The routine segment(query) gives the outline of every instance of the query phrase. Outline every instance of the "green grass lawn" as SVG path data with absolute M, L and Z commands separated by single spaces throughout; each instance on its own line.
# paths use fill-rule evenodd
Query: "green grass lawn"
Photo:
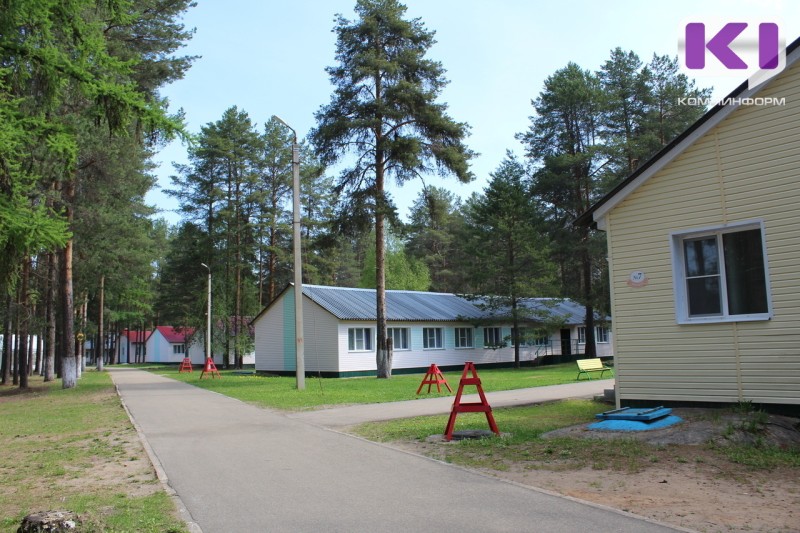
M 693 454 L 692 446 L 654 445 L 631 438 L 621 438 L 610 441 L 565 437 L 541 438 L 542 434 L 560 428 L 593 422 L 596 414 L 610 409 L 607 404 L 590 400 L 574 399 L 529 406 L 493 409 L 493 416 L 503 436 L 453 441 L 446 445 L 436 445 L 428 447 L 420 452 L 444 461 L 468 467 L 504 471 L 512 465 L 518 469 L 543 469 L 564 471 L 585 468 L 626 472 L 640 472 L 655 463 L 687 462 Z M 752 444 L 705 445 L 702 449 L 713 457 L 729 471 L 768 471 L 776 469 L 800 469 L 800 448 L 782 448 L 760 442 L 756 439 Z M 407 441 L 424 441 L 431 436 L 443 434 L 449 415 L 440 415 L 362 424 L 351 431 L 365 438 L 380 442 Z M 484 413 L 463 413 L 458 416 L 455 430 L 472 429 L 489 430 Z M 754 436 L 765 432 L 763 425 L 751 428 Z
M 31 376 L 29 392 L 20 393 L 18 387 L 0 386 L 0 532 L 15 532 L 26 514 L 47 510 L 69 510 L 79 513 L 83 522 L 80 532 L 184 532 L 187 528 L 178 518 L 173 504 L 153 474 L 151 466 L 121 404 L 108 374 L 89 371 L 83 374 L 75 389 L 63 390 L 59 381 L 44 384 L 41 377 Z
M 598 441 L 566 438 L 546 440 L 540 438 L 543 433 L 565 427 L 594 421 L 594 414 L 610 409 L 607 404 L 588 400 L 575 399 L 521 407 L 498 408 L 491 411 L 503 436 L 455 441 L 446 446 L 433 446 L 429 454 L 441 460 L 473 468 L 506 469 L 509 463 L 524 464 L 529 459 L 539 464 L 548 463 L 558 469 L 568 461 L 571 469 L 590 465 L 596 468 L 612 467 L 623 470 L 634 470 L 641 464 L 639 459 L 649 457 L 647 444 L 627 440 L 615 442 L 613 446 L 601 446 L 603 453 L 597 453 Z M 440 415 L 363 424 L 352 430 L 357 434 L 370 440 L 381 442 L 404 441 L 423 441 L 433 435 L 442 435 L 449 415 Z M 458 416 L 454 430 L 474 429 L 489 430 L 484 413 L 463 413 Z
M 321 378 L 307 377 L 305 381 L 306 388 L 302 391 L 296 390 L 296 379 L 292 376 L 278 377 L 252 374 L 244 375 L 228 370 L 220 370 L 222 378 L 200 378 L 202 372 L 196 369 L 190 373 L 180 373 L 177 365 L 138 365 L 143 369 L 248 402 L 267 407 L 288 410 L 304 410 L 318 408 L 322 406 L 389 402 L 441 396 L 455 395 L 462 371 L 443 373 L 453 391 L 451 395 L 443 385 L 442 392 L 437 394 L 435 384 L 428 395 L 426 385 L 418 396 L 416 392 L 426 373 L 397 375 L 389 379 L 378 379 L 374 377 L 344 378 Z M 477 369 L 485 392 L 570 383 L 576 382 L 577 370 L 575 362 L 542 367 L 515 369 Z M 464 394 L 476 393 L 475 386 L 466 386 Z

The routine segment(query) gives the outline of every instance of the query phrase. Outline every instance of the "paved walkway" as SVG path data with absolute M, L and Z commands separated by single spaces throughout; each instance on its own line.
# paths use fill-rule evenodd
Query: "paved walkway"
M 141 370 L 115 367 L 110 373 L 168 490 L 173 490 L 192 529 L 206 533 L 253 532 L 406 532 L 410 531 L 497 532 L 549 531 L 568 532 L 666 532 L 674 529 L 621 512 L 531 489 L 320 427 L 362 421 L 369 409 L 344 408 L 327 410 L 328 422 L 305 413 L 291 416 L 255 406 Z M 434 405 L 438 400 L 419 400 L 403 404 Z M 385 405 L 373 408 L 385 415 L 396 408 Z M 494 392 L 488 401 L 501 403 Z
M 292 418 L 327 427 L 337 427 L 370 422 L 430 415 L 449 414 L 453 403 L 453 396 L 426 398 L 422 392 L 418 399 L 391 403 L 357 405 L 294 413 L 287 415 Z M 536 404 L 567 398 L 590 398 L 603 395 L 605 389 L 614 389 L 614 379 L 586 380 L 570 384 L 484 393 L 491 408 Z M 479 394 L 463 395 L 462 402 L 480 402 Z M 455 392 L 457 384 L 451 386 Z

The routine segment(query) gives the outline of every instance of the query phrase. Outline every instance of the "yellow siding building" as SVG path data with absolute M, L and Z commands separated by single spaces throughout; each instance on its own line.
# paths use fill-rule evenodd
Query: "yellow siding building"
M 611 281 L 617 403 L 621 406 L 703 402 L 729 403 L 747 401 L 759 404 L 800 405 L 800 68 L 798 40 L 787 49 L 787 68 L 772 80 L 751 90 L 745 84 L 642 167 L 579 219 L 579 223 L 592 224 L 607 233 Z

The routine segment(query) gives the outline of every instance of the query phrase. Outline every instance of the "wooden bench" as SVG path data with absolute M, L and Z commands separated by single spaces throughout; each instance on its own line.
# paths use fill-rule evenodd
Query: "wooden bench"
M 579 370 L 576 380 L 580 380 L 581 374 L 586 374 L 588 379 L 592 379 L 591 373 L 596 372 L 600 372 L 600 376 L 602 379 L 604 371 L 609 371 L 613 377 L 613 369 L 604 365 L 599 358 L 593 358 L 589 359 L 584 359 L 576 360 Z

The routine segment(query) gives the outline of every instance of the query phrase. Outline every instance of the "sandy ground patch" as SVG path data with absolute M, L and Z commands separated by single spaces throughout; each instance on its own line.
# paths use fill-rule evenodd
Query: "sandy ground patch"
M 730 431 L 735 415 L 710 415 L 704 410 L 674 410 L 685 422 L 671 428 L 649 432 L 589 432 L 584 425 L 563 429 L 549 435 L 596 439 L 599 447 L 612 446 L 616 438 L 637 438 L 648 442 L 660 453 L 654 454 L 653 462 L 633 473 L 587 468 L 575 469 L 567 466 L 527 459 L 504 464 L 505 470 L 483 469 L 489 475 L 627 511 L 666 523 L 701 532 L 800 532 L 800 468 L 774 469 L 770 471 L 755 470 L 733 463 L 706 444 L 711 441 L 716 442 L 746 441 L 753 437 L 746 432 Z M 769 417 L 762 438 L 782 446 L 800 445 L 800 432 L 797 427 L 797 418 Z M 442 444 L 433 439 L 426 442 L 394 442 L 389 444 L 405 450 L 433 457 L 440 455 Z

